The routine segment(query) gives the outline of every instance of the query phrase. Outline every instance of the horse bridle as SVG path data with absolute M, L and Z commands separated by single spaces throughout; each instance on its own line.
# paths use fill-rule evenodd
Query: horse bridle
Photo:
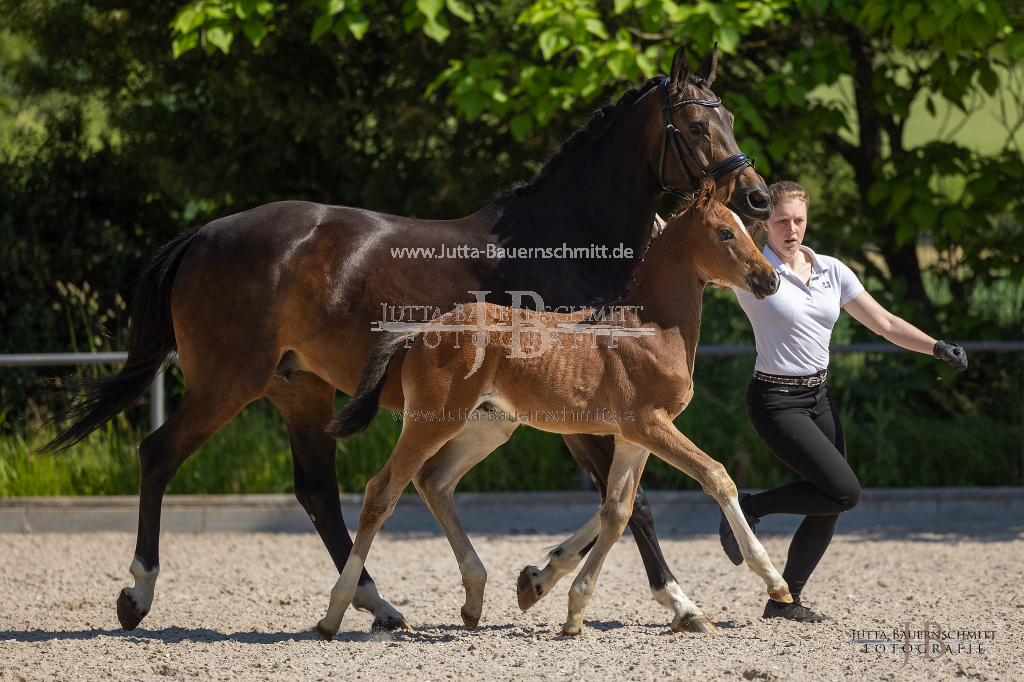
M 691 185 L 692 192 L 697 192 L 701 179 L 711 176 L 718 178 L 733 171 L 742 172 L 747 166 L 754 168 L 755 160 L 741 152 L 733 155 L 707 169 L 703 169 L 694 156 L 682 133 L 674 125 L 671 115 L 671 109 L 691 104 L 714 108 L 721 106 L 721 100 L 689 99 L 669 104 L 668 99 L 668 84 L 670 79 L 666 77 L 662 79 L 658 86 L 663 120 L 663 132 L 659 164 L 659 180 L 663 192 L 667 192 L 686 199 L 692 199 L 692 194 L 666 185 L 664 179 L 665 152 L 669 141 L 679 164 Z M 702 174 L 701 178 L 695 178 L 683 158 L 683 153 Z

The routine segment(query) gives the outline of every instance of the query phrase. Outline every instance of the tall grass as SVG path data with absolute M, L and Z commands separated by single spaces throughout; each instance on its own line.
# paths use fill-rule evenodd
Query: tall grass
M 138 444 L 145 433 L 122 418 L 113 421 L 61 455 L 51 456 L 34 452 L 56 434 L 52 427 L 7 424 L 6 413 L 0 415 L 0 496 L 137 494 L 139 477 Z M 288 433 L 279 415 L 266 398 L 251 404 L 184 463 L 168 488 L 170 494 L 203 493 L 287 493 L 293 491 L 293 472 Z M 571 489 L 579 486 L 579 471 L 560 438 L 521 428 L 511 440 L 468 474 L 458 489 L 483 491 Z M 343 491 L 360 492 L 387 460 L 400 434 L 401 425 L 390 412 L 382 409 L 371 428 L 364 434 L 338 444 L 336 459 L 338 480 Z

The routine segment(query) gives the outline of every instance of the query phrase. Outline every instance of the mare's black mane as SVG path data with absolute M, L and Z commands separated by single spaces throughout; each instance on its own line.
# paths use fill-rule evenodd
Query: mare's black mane
M 551 176 L 570 154 L 595 139 L 605 127 L 612 123 L 646 93 L 658 85 L 663 77 L 650 78 L 642 87 L 632 87 L 627 90 L 614 102 L 610 102 L 596 110 L 588 122 L 565 140 L 548 160 L 531 183 L 520 181 L 515 182 L 496 195 L 495 201 L 502 203 L 536 190 L 547 178 Z M 703 77 L 691 73 L 687 77 L 687 82 L 703 89 L 710 87 Z
M 596 110 L 588 122 L 562 143 L 537 174 L 532 183 L 516 182 L 500 192 L 496 197 L 496 201 L 503 202 L 532 192 L 551 176 L 570 154 L 595 139 L 601 131 L 627 110 L 644 94 L 658 85 L 661 79 L 651 78 L 641 87 L 631 87 L 622 94 L 617 101 L 609 103 Z
M 598 109 L 584 127 L 572 134 L 548 160 L 531 184 L 519 183 L 502 192 L 490 206 L 494 213 L 494 221 L 489 228 L 491 241 L 508 249 L 520 247 L 559 247 L 567 244 L 573 247 L 597 244 L 614 246 L 619 240 L 634 252 L 631 257 L 599 257 L 569 258 L 543 268 L 524 259 L 502 258 L 493 287 L 503 286 L 503 281 L 536 281 L 535 290 L 562 292 L 559 305 L 592 305 L 619 299 L 626 294 L 631 274 L 642 257 L 642 249 L 650 241 L 651 227 L 630 224 L 638 212 L 653 211 L 653 205 L 640 207 L 636 200 L 647 202 L 652 197 L 629 197 L 617 202 L 607 202 L 607 197 L 587 194 L 587 190 L 541 202 L 532 200 L 546 183 L 551 184 L 556 174 L 568 172 L 567 164 L 609 133 L 610 128 L 642 97 L 663 82 L 661 78 L 647 80 L 643 86 L 630 88 L 616 101 Z M 690 74 L 687 83 L 706 89 L 706 79 Z M 622 234 L 622 224 L 629 224 L 629 234 Z

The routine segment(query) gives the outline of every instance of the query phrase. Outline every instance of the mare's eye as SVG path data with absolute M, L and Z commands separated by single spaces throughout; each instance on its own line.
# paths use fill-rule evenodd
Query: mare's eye
M 696 136 L 702 134 L 703 130 L 701 126 L 695 124 L 691 125 L 689 129 L 692 134 Z
M 734 238 L 733 234 L 730 230 L 726 229 L 722 229 L 719 233 L 720 237 L 723 242 L 728 241 Z

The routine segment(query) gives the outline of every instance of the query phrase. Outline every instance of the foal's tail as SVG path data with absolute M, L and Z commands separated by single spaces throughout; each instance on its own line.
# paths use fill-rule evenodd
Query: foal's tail
M 403 333 L 384 332 L 382 338 L 375 344 L 364 366 L 359 385 L 355 394 L 338 413 L 327 428 L 327 434 L 337 439 L 347 438 L 365 431 L 370 425 L 377 414 L 381 395 L 392 359 L 405 344 L 409 334 Z
M 130 320 L 127 361 L 118 373 L 101 377 L 68 379 L 63 382 L 73 391 L 81 393 L 80 399 L 52 415 L 48 423 L 72 422 L 67 429 L 39 450 L 43 452 L 56 453 L 66 450 L 114 417 L 140 400 L 157 375 L 169 363 L 171 353 L 177 349 L 171 314 L 170 300 L 172 285 L 181 261 L 198 228 L 193 228 L 162 247 L 140 278 L 133 294 L 129 312 Z

